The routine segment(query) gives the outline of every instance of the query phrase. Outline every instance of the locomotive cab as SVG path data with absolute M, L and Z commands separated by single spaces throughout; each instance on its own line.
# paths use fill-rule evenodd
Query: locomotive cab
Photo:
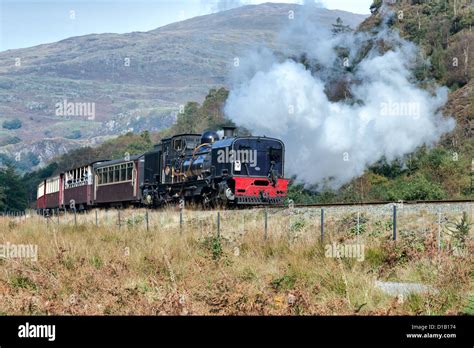
M 237 204 L 281 204 L 286 196 L 288 180 L 284 178 L 284 145 L 280 140 L 266 137 L 237 137 L 225 139 L 221 142 L 217 142 L 213 147 L 213 159 L 216 170 L 216 175 L 226 178 L 225 182 L 221 183 L 220 196 Z

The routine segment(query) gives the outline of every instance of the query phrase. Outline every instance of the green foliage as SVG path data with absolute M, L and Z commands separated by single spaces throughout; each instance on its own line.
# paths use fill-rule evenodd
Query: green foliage
M 351 235 L 359 235 L 364 234 L 367 228 L 366 224 L 369 220 L 365 214 L 360 214 L 358 220 L 357 213 L 351 213 L 351 214 L 343 217 L 341 221 L 341 224 L 347 232 L 347 229 Z
M 406 200 L 404 201 L 421 200 L 438 200 L 443 199 L 446 195 L 440 185 L 431 181 L 429 181 L 421 174 L 418 173 L 413 176 L 405 178 L 397 178 L 390 184 L 386 193 L 385 200 L 391 201 Z
M 383 253 L 381 249 L 377 248 L 370 248 L 365 251 L 365 261 L 373 268 L 377 269 L 383 265 L 384 263 L 385 258 Z
M 393 221 L 391 220 L 386 221 L 377 220 L 374 224 L 373 228 L 369 235 L 372 236 L 380 236 L 388 234 L 386 233 L 393 230 Z
M 71 140 L 80 139 L 82 136 L 81 131 L 79 130 L 73 130 L 70 134 L 65 137 L 68 139 L 73 139 Z
M 401 229 L 399 232 L 399 237 L 403 242 L 404 244 L 409 246 L 413 254 L 413 251 L 418 252 L 423 252 L 425 249 L 425 243 L 424 245 L 425 240 L 424 236 L 419 233 L 418 231 L 412 230 L 407 230 Z
M 141 154 L 153 148 L 153 141 L 149 132 L 145 131 L 140 134 L 129 133 L 110 140 L 95 148 L 90 147 L 86 147 L 73 150 L 68 153 L 57 158 L 53 161 L 57 164 L 57 172 L 66 170 L 81 165 L 101 160 L 110 160 L 124 158 L 127 154 L 132 155 Z
M 423 297 L 419 294 L 413 292 L 408 294 L 406 301 L 403 305 L 409 308 L 411 312 L 416 313 L 422 312 L 424 308 L 424 301 Z
M 128 227 L 130 227 L 138 225 L 144 221 L 144 216 L 142 215 L 136 215 L 127 219 L 126 224 L 127 222 Z
M 298 219 L 291 224 L 290 229 L 292 231 L 296 232 L 302 230 L 306 224 L 306 221 L 301 219 Z
M 468 11 L 459 18 L 459 28 L 460 30 L 464 29 L 468 29 L 471 30 L 471 27 L 474 26 L 474 8 L 470 8 Z
M 17 119 L 7 120 L 3 121 L 2 126 L 3 128 L 11 130 L 18 129 L 22 127 L 22 123 L 19 119 L 15 118 Z
M 474 314 L 474 294 L 470 294 L 468 297 L 467 301 L 467 305 L 464 308 L 462 312 L 465 314 L 473 316 Z
M 136 141 L 132 142 L 125 148 L 125 152 L 132 154 L 139 154 L 144 153 L 152 149 L 153 147 L 153 143 L 151 139 L 149 131 L 145 131 L 140 134 L 139 140 L 138 138 Z
M 438 45 L 433 48 L 433 50 L 431 54 L 431 73 L 438 81 L 443 82 L 445 81 L 447 72 L 445 60 L 446 60 L 446 51 L 439 45 Z
M 1 141 L 0 142 L 0 147 L 3 146 L 14 144 L 21 142 L 21 139 L 19 137 L 15 136 L 9 136 L 7 137 Z
M 213 260 L 217 260 L 221 258 L 222 255 L 223 257 L 223 251 L 222 238 L 223 237 L 215 235 L 217 236 L 207 237 L 205 238 L 202 243 L 203 247 L 209 252 L 210 252 Z
M 36 171 L 31 172 L 23 175 L 22 182 L 25 188 L 26 194 L 26 198 L 28 205 L 31 205 L 36 201 L 37 187 L 40 182 L 53 175 L 56 171 L 58 167 L 57 163 L 53 163 Z
M 295 273 L 293 272 L 289 272 L 280 277 L 276 278 L 271 281 L 271 285 L 276 291 L 285 290 L 290 290 L 294 288 L 297 279 Z
M 10 285 L 15 288 L 20 288 L 27 289 L 36 290 L 37 288 L 36 284 L 29 278 L 25 276 L 19 275 L 15 276 L 10 279 Z
M 196 122 L 198 121 L 200 109 L 198 102 L 188 102 L 185 106 L 183 112 L 178 114 L 176 123 L 173 128 L 178 133 L 193 133 L 197 132 L 197 127 Z
M 224 88 L 218 89 L 211 89 L 205 99 L 201 106 L 195 102 L 189 102 L 185 105 L 183 110 L 178 114 L 176 123 L 167 133 L 171 135 L 182 133 L 200 133 L 209 129 L 215 130 L 220 129 L 224 126 L 229 125 L 236 126 L 231 121 L 225 118 L 223 111 L 223 107 L 228 96 L 229 92 Z M 245 129 L 239 129 L 240 133 L 245 133 Z
M 25 210 L 27 207 L 27 198 L 25 186 L 20 177 L 16 172 L 15 167 L 8 165 L 4 168 L 0 169 L 0 186 L 2 194 L 0 196 L 0 204 L 4 210 L 16 212 Z M 3 195 L 3 202 L 1 199 Z
M 4 211 L 7 210 L 6 207 L 6 201 L 7 197 L 5 193 L 5 188 L 1 186 L 0 187 L 0 211 Z
M 103 262 L 102 259 L 98 256 L 93 255 L 89 262 L 97 269 L 99 269 L 103 266 Z
M 446 227 L 450 233 L 453 239 L 453 244 L 455 247 L 459 247 L 463 248 L 469 235 L 470 229 L 473 224 L 470 220 L 467 212 L 463 212 L 461 219 L 456 221 L 447 221 Z
M 402 175 L 406 171 L 403 169 L 403 165 L 400 160 L 395 160 L 388 164 L 387 159 L 383 158 L 370 167 L 371 172 L 380 175 L 393 179 L 398 177 Z

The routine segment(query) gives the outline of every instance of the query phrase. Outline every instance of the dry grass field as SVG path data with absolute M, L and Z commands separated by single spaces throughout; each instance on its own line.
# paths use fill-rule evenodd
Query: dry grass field
M 95 211 L 75 216 L 69 214 L 47 219 L 33 214 L 22 218 L 0 217 L 0 245 L 6 246 L 31 244 L 37 246 L 37 261 L 29 258 L 7 257 L 0 258 L 0 313 L 4 315 L 22 314 L 31 315 L 256 315 L 365 315 L 473 314 L 474 303 L 472 226 L 462 246 L 456 249 L 458 234 L 448 233 L 448 221 L 442 224 L 442 240 L 438 246 L 439 225 L 435 216 L 426 212 L 400 215 L 399 231 L 396 242 L 392 240 L 392 226 L 390 217 L 366 214 L 359 215 L 359 228 L 355 212 L 328 213 L 325 223 L 325 242 L 321 244 L 319 210 L 268 210 L 268 228 L 265 234 L 263 210 L 222 211 L 218 233 L 216 212 L 184 210 L 181 228 L 178 210 L 150 212 L 147 231 L 144 210 L 122 210 L 119 224 L 117 211 L 98 211 L 98 227 L 95 221 Z M 426 284 L 434 291 L 390 296 L 375 285 L 375 280 Z M 363 257 L 328 257 L 327 246 L 335 244 L 345 245 L 363 245 Z M 451 220 L 458 223 L 461 217 L 455 216 Z

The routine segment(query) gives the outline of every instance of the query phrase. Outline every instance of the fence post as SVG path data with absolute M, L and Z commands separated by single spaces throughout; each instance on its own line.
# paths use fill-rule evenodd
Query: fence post
M 323 244 L 324 240 L 324 208 L 321 208 L 321 244 Z
M 360 244 L 360 236 L 359 238 L 360 234 L 360 212 L 358 212 L 357 215 L 357 244 L 361 245 Z
M 146 225 L 146 229 L 148 233 L 149 230 L 149 223 L 148 214 L 148 210 L 147 208 L 145 215 Z
M 264 215 L 264 239 L 267 240 L 268 221 L 268 213 L 267 208 L 265 208 Z
M 120 213 L 120 209 L 117 209 L 118 213 L 118 220 L 119 232 L 121 229 L 121 220 Z
M 76 213 L 76 209 L 74 206 L 73 210 L 74 208 L 74 218 L 75 226 L 77 226 L 77 218 Z
M 396 204 L 394 204 L 393 209 L 393 240 L 396 241 L 397 235 L 397 209 Z
M 441 212 L 438 212 L 438 254 L 440 253 L 441 249 Z
M 98 225 L 98 212 L 96 207 L 95 212 L 95 221 L 97 227 Z
M 60 221 L 60 215 L 59 217 L 60 213 L 59 206 L 57 209 L 57 223 L 59 227 Z
M 220 237 L 220 213 L 218 210 L 217 215 L 217 235 L 219 239 Z
M 180 228 L 180 232 L 182 232 L 183 218 L 183 209 L 184 208 L 180 207 L 180 213 L 179 220 Z

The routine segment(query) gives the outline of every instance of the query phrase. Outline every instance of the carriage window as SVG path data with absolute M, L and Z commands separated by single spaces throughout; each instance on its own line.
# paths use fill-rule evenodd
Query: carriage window
M 109 167 L 108 169 L 107 167 L 108 177 L 108 183 L 113 183 L 113 168 Z
M 119 179 L 120 173 L 120 166 L 118 165 L 113 167 L 114 169 L 114 182 L 116 182 L 120 181 L 120 177 Z
M 128 180 L 125 178 L 127 178 L 126 173 L 126 164 L 123 164 L 119 167 L 121 167 L 120 172 L 120 181 L 124 181 Z

